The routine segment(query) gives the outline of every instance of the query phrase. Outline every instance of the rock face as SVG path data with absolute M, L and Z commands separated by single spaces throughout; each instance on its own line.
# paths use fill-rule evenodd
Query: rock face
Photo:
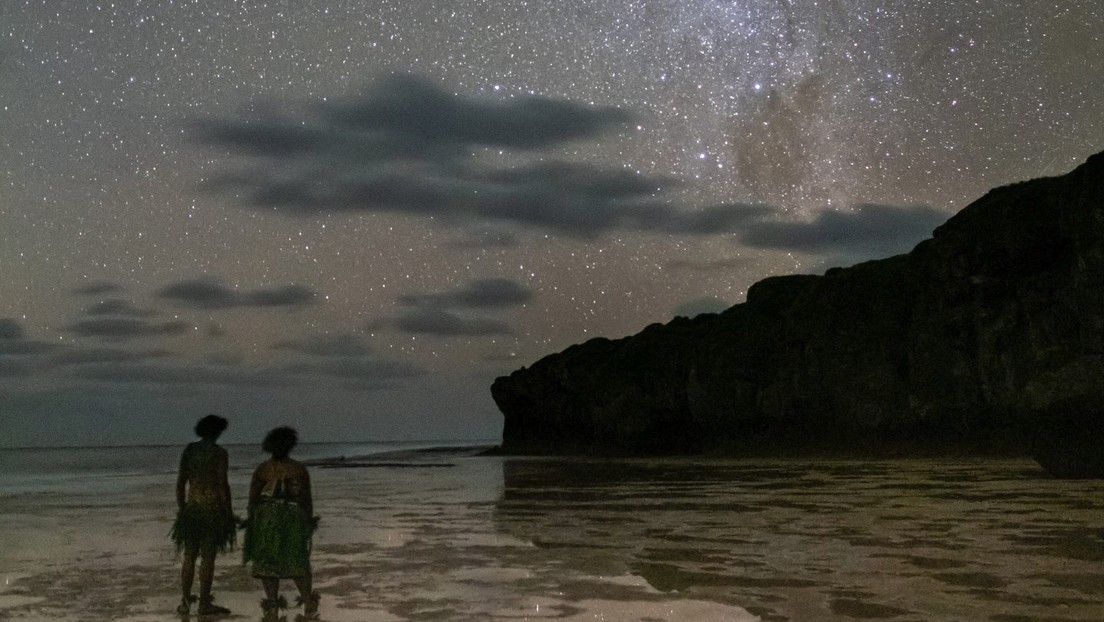
M 1056 432 L 1072 416 L 1104 421 L 1104 152 L 1064 176 L 1034 180 L 992 190 L 954 216 L 908 254 L 829 271 L 822 276 L 801 275 L 770 278 L 751 286 L 745 302 L 718 314 L 651 325 L 638 334 L 618 340 L 595 339 L 544 358 L 493 383 L 492 395 L 505 417 L 502 451 L 513 453 L 594 453 L 601 454 L 854 452 L 897 453 L 1026 449 L 1031 438 L 1041 454 L 1062 454 L 1066 441 Z

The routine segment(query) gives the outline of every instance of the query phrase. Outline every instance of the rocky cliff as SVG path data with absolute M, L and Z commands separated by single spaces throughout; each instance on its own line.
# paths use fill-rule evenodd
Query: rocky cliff
M 638 334 L 618 340 L 595 339 L 551 355 L 494 382 L 491 394 L 505 417 L 502 448 L 505 452 L 631 454 L 859 451 L 881 453 L 925 451 L 1017 450 L 1051 423 L 1081 417 L 1104 421 L 1104 152 L 1064 176 L 1034 180 L 995 189 L 961 211 L 908 254 L 829 271 L 822 276 L 801 275 L 770 278 L 751 286 L 745 302 L 718 314 L 651 325 Z

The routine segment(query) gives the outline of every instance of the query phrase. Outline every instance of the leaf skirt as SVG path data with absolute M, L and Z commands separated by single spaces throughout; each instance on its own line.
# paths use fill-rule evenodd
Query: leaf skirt
M 305 576 L 310 573 L 309 559 L 312 545 L 311 540 L 313 529 L 313 522 L 302 507 L 293 502 L 270 501 L 257 504 L 246 528 L 243 550 L 243 563 L 252 562 L 252 576 L 260 578 L 296 578 Z
M 233 548 L 236 540 L 236 522 L 233 516 L 222 507 L 216 505 L 195 503 L 187 503 L 179 510 L 170 532 L 170 537 L 174 543 L 178 553 L 193 547 L 201 549 L 210 546 L 222 553 Z

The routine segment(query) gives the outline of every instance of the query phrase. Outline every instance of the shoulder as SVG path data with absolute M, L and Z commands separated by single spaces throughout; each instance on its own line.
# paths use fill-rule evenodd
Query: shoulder
M 186 445 L 183 450 L 181 454 L 181 459 L 183 460 L 188 458 L 192 456 L 196 453 L 198 443 L 193 442 Z
M 270 459 L 262 462 L 257 465 L 254 470 L 254 476 L 263 476 L 271 473 L 274 467 L 274 462 Z
M 288 459 L 287 464 L 289 471 L 298 476 L 307 476 L 307 467 L 302 463 L 296 460 L 292 459 Z

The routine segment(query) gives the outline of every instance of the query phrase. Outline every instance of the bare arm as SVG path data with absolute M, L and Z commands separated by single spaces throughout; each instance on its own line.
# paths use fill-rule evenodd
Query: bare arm
M 302 504 L 307 513 L 308 517 L 313 517 L 313 503 L 311 485 L 309 474 L 305 466 L 301 466 L 302 474 Z
M 220 448 L 218 462 L 220 494 L 227 512 L 233 514 L 232 505 L 232 500 L 230 487 L 228 481 L 228 452 L 224 449 Z
M 186 469 L 188 449 L 185 449 L 181 456 L 180 464 L 178 470 L 178 475 L 176 483 L 176 500 L 179 509 L 184 507 L 186 500 L 186 495 L 188 476 Z
M 260 496 L 265 484 L 264 478 L 260 475 L 263 465 L 257 467 L 254 472 L 251 479 L 248 502 L 248 514 L 251 516 L 256 504 L 260 501 Z

